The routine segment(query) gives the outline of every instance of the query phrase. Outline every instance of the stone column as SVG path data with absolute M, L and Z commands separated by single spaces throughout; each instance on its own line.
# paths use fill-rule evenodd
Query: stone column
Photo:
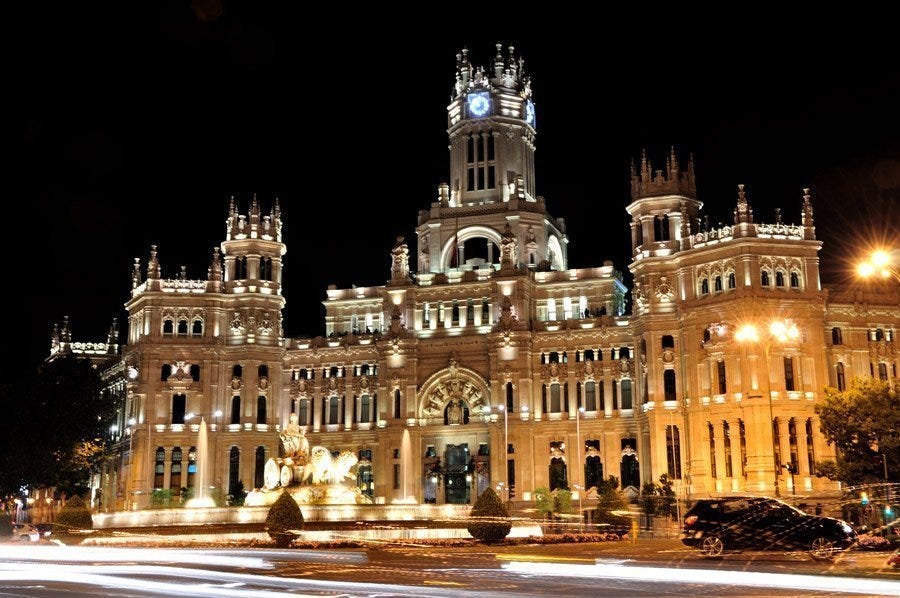
M 806 417 L 798 418 L 796 422 L 797 440 L 798 466 L 798 474 L 794 477 L 800 491 L 805 490 L 806 486 L 806 481 L 811 475 L 807 453 L 808 449 L 808 444 L 806 434 Z
M 785 477 L 790 478 L 790 473 L 783 466 L 791 462 L 789 427 L 790 425 L 790 418 L 784 417 L 778 417 L 778 439 L 780 451 L 782 467 L 778 473 L 781 480 L 780 485 L 782 489 L 787 489 L 787 483 L 784 481 Z
M 713 427 L 715 446 L 716 468 L 717 490 L 722 491 L 728 491 L 729 489 L 725 487 L 725 481 L 722 482 L 722 487 L 718 489 L 718 480 L 726 480 L 726 461 L 724 427 L 724 421 L 720 419 L 713 422 Z
M 733 479 L 732 486 L 732 491 L 738 491 L 744 486 L 744 479 L 741 465 L 740 440 L 740 420 L 736 418 L 728 420 L 730 437 L 729 439 L 731 451 L 731 463 Z

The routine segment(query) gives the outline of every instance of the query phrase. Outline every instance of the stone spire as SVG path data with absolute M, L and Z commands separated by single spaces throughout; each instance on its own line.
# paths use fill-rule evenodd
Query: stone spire
M 671 195 L 681 195 L 695 200 L 697 196 L 693 167 L 693 158 L 689 159 L 687 169 L 682 171 L 673 146 L 665 159 L 664 168 L 654 171 L 652 163 L 648 157 L 646 149 L 642 149 L 639 172 L 632 165 L 631 172 L 631 200 L 635 201 L 644 198 Z
M 745 223 L 753 223 L 753 217 L 752 210 L 746 197 L 744 184 L 738 184 L 738 198 L 736 207 L 734 211 L 734 224 Z
M 119 333 L 118 320 L 115 316 L 108 331 L 107 340 L 107 354 L 118 354 L 118 343 Z
M 808 239 L 815 239 L 815 230 L 813 212 L 813 208 L 811 202 L 810 188 L 803 188 L 803 200 L 801 218 L 801 223 L 805 230 L 804 237 Z
M 681 217 L 681 235 L 682 239 L 689 238 L 691 234 L 690 219 L 688 215 L 686 201 L 681 201 L 680 209 Z
M 147 279 L 160 279 L 160 268 L 157 256 L 157 245 L 151 245 L 150 257 L 147 268 Z

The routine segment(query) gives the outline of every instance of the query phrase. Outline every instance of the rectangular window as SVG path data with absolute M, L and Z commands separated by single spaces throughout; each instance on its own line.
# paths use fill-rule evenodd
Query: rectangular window
M 401 481 L 400 476 L 400 463 L 393 463 L 393 490 L 399 490 Z
M 304 398 L 299 400 L 298 415 L 298 423 L 301 425 L 307 425 L 309 420 L 309 416 L 308 411 L 309 400 Z
M 398 419 L 401 417 L 400 398 L 401 400 L 400 390 L 396 389 L 394 393 L 393 414 L 394 419 Z
M 676 378 L 675 371 L 671 369 L 664 370 L 664 401 L 674 401 L 677 399 L 676 388 Z
M 362 395 L 360 402 L 360 408 L 359 423 L 369 423 L 371 420 L 371 399 L 369 395 Z
M 670 424 L 666 429 L 668 475 L 670 479 L 681 479 L 680 435 L 678 427 Z
M 586 411 L 597 411 L 596 396 L 596 385 L 594 381 L 587 381 L 584 386 L 585 396 L 585 407 Z
M 172 424 L 184 424 L 185 422 L 186 394 L 174 394 L 172 400 Z
M 474 191 L 475 187 L 475 168 L 467 168 L 467 191 Z
M 466 157 L 467 163 L 472 164 L 475 160 L 475 154 L 474 150 L 475 144 L 473 137 L 467 137 L 467 150 Z
M 339 419 L 339 399 L 336 395 L 329 398 L 329 408 L 328 423 L 333 424 L 338 423 Z
M 599 393 L 599 411 L 605 411 L 605 382 L 601 380 L 597 384 L 598 389 Z
M 558 413 L 561 411 L 560 390 L 560 384 L 551 384 L 550 389 L 550 413 Z
M 495 144 L 493 134 L 488 133 L 487 138 L 487 160 L 494 160 L 495 148 Z
M 488 167 L 488 171 L 487 186 L 489 189 L 493 189 L 496 185 L 495 174 L 495 167 L 492 165 Z
M 624 410 L 633 409 L 632 400 L 632 381 L 629 379 L 625 379 L 621 381 L 621 408 Z
M 727 390 L 726 367 L 724 360 L 718 360 L 717 363 L 718 392 L 718 394 L 726 394 Z
M 710 469 L 712 478 L 717 478 L 717 469 L 715 449 L 715 442 L 713 426 L 711 423 L 708 423 L 709 445 Z
M 784 367 L 785 387 L 787 391 L 795 391 L 795 384 L 793 362 L 793 358 L 786 356 L 783 361 L 784 363 Z
M 724 437 L 725 461 L 725 475 L 728 479 L 733 477 L 732 455 L 731 434 L 730 425 L 726 421 L 723 424 Z
M 556 304 L 555 299 L 547 299 L 548 321 L 554 321 L 557 319 Z

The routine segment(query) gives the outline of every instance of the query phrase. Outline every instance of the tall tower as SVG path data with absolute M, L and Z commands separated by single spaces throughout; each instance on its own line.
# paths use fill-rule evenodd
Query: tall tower
M 441 184 L 437 200 L 428 212 L 421 212 L 417 229 L 419 239 L 418 274 L 443 273 L 455 268 L 464 270 L 488 266 L 499 267 L 502 239 L 507 227 L 515 245 L 514 266 L 562 270 L 567 268 L 565 224 L 547 214 L 543 199 L 535 194 L 534 161 L 536 122 L 530 78 L 526 74 L 524 60 L 516 56 L 514 47 L 498 44 L 490 67 L 474 67 L 465 48 L 458 55 L 451 103 L 447 106 L 450 159 L 450 183 Z
M 244 299 L 229 313 L 228 332 L 229 344 L 253 344 L 276 345 L 283 334 L 281 330 L 281 314 L 285 301 L 282 295 L 282 257 L 287 251 L 281 235 L 281 211 L 277 196 L 269 214 L 263 216 L 258 201 L 254 193 L 247 215 L 239 214 L 233 197 L 226 222 L 226 238 L 221 244 L 221 251 L 224 258 L 224 289 L 226 294 L 241 295 Z M 210 270 L 211 278 L 216 274 L 214 265 Z

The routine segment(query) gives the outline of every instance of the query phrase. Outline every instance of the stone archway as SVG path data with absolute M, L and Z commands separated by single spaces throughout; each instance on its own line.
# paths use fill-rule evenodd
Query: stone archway
M 450 364 L 432 375 L 423 385 L 418 397 L 417 418 L 427 420 L 429 424 L 464 424 L 468 420 L 475 420 L 479 415 L 490 413 L 491 403 L 490 388 L 485 380 L 474 370 L 460 366 L 455 359 L 451 359 Z
M 474 238 L 483 238 L 489 240 L 499 248 L 502 240 L 499 232 L 490 227 L 479 225 L 463 227 L 452 237 L 445 243 L 441 250 L 440 257 L 440 271 L 445 272 L 449 269 L 451 260 L 455 250 L 455 245 Z

